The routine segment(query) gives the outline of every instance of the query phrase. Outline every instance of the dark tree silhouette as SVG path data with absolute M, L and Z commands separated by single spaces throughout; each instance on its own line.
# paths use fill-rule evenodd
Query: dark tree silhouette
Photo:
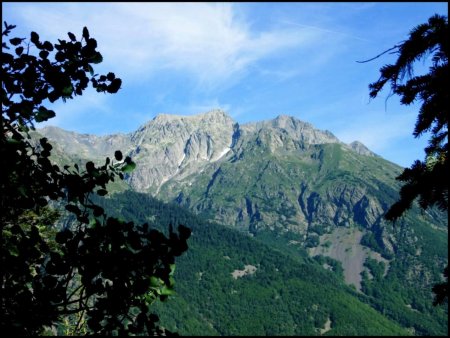
M 436 14 L 429 18 L 427 23 L 421 24 L 411 30 L 408 39 L 372 59 L 361 62 L 368 62 L 388 52 L 398 55 L 396 63 L 383 66 L 380 70 L 380 78 L 369 86 L 371 98 L 375 98 L 386 84 L 390 83 L 392 94 L 399 95 L 401 104 L 408 105 L 419 100 L 421 104 L 413 135 L 419 137 L 428 131 L 432 134 L 428 145 L 425 149 L 425 161 L 416 160 L 410 168 L 405 168 L 397 180 L 405 182 L 400 191 L 400 199 L 390 207 L 385 216 L 386 219 L 394 221 L 410 208 L 414 200 L 418 199 L 419 206 L 424 210 L 435 205 L 442 211 L 448 211 L 448 177 L 449 173 L 448 152 L 449 86 L 448 51 L 448 18 Z M 426 75 L 414 76 L 413 72 L 415 62 L 424 59 L 432 55 L 430 68 Z M 436 294 L 435 304 L 444 302 L 448 297 L 448 268 L 446 274 L 447 282 L 434 287 L 433 290 Z M 408 81 L 404 81 L 406 75 Z
M 0 150 L 1 164 L 1 192 L 0 213 L 2 234 L 1 239 L 1 333 L 34 335 L 43 333 L 44 326 L 58 325 L 63 320 L 68 321 L 71 334 L 159 334 L 164 332 L 157 324 L 158 317 L 151 313 L 150 304 L 158 299 L 163 300 L 173 293 L 173 274 L 175 258 L 186 251 L 190 230 L 180 224 L 177 234 L 170 227 L 168 237 L 145 224 L 138 225 L 107 216 L 102 208 L 91 201 L 94 195 L 105 196 L 109 182 L 134 169 L 135 163 L 118 150 L 114 155 L 114 161 L 107 157 L 102 167 L 88 161 L 83 170 L 76 165 L 60 168 L 49 160 L 52 148 L 46 138 L 33 139 L 28 131 L 34 130 L 34 123 L 45 121 L 55 116 L 55 112 L 45 106 L 60 99 L 65 101 L 79 95 L 90 85 L 100 93 L 115 93 L 120 89 L 122 81 L 111 72 L 106 75 L 95 74 L 92 65 L 102 62 L 102 55 L 96 49 L 98 44 L 84 27 L 80 41 L 73 33 L 68 32 L 69 40 L 58 40 L 57 44 L 40 41 L 38 33 L 32 32 L 30 39 L 18 38 L 6 39 L 15 26 L 5 23 L 2 46 L 2 106 Z M 54 225 L 59 215 L 50 204 L 60 206 L 73 215 L 74 221 L 58 228 Z

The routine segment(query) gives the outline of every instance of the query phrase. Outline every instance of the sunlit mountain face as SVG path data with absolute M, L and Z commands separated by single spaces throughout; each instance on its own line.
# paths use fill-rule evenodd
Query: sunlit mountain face
M 142 221 L 149 221 L 164 228 L 169 223 L 183 222 L 194 229 L 190 249 L 177 265 L 178 294 L 172 306 L 156 306 L 167 326 L 183 334 L 247 334 L 256 335 L 279 334 L 291 335 L 332 334 L 360 335 L 393 334 L 445 335 L 447 331 L 447 307 L 432 307 L 432 286 L 442 280 L 441 273 L 448 259 L 447 216 L 435 210 L 424 212 L 413 206 L 395 225 L 385 221 L 383 215 L 397 199 L 400 185 L 395 179 L 402 171 L 401 167 L 382 158 L 357 141 L 347 144 L 342 142 L 329 131 L 318 130 L 308 123 L 283 114 L 272 120 L 239 124 L 223 111 L 215 110 L 207 113 L 191 116 L 159 115 L 131 133 L 102 136 L 79 134 L 52 127 L 37 130 L 54 144 L 53 158 L 59 163 L 71 159 L 82 163 L 89 160 L 99 163 L 119 149 L 137 164 L 136 169 L 125 177 L 125 181 L 112 186 L 106 202 L 112 211 Z

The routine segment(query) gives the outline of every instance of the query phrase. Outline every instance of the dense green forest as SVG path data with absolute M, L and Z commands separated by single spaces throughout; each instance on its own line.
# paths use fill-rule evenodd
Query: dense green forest
M 327 257 L 309 258 L 304 250 L 286 251 L 283 238 L 276 239 L 268 234 L 255 237 L 203 219 L 175 205 L 162 203 L 148 195 L 127 191 L 101 202 L 103 207 L 116 215 L 139 222 L 148 222 L 162 232 L 170 225 L 184 224 L 193 230 L 189 243 L 189 251 L 177 261 L 175 295 L 168 300 L 166 306 L 154 305 L 161 319 L 161 325 L 185 335 L 201 334 L 234 335 L 318 335 L 329 320 L 330 329 L 326 334 L 335 335 L 396 335 L 419 334 L 445 335 L 447 331 L 446 309 L 432 307 L 430 290 L 411 294 L 411 290 L 403 287 L 402 267 L 400 263 L 391 267 L 389 278 L 382 279 L 374 261 L 367 262 L 374 279 L 364 278 L 364 295 L 344 284 L 339 263 Z M 231 272 L 242 269 L 248 265 L 256 267 L 255 273 L 234 279 Z M 334 266 L 331 272 L 321 266 L 327 262 Z M 405 307 L 405 298 L 410 301 L 412 308 Z M 420 307 L 415 304 L 430 304 Z

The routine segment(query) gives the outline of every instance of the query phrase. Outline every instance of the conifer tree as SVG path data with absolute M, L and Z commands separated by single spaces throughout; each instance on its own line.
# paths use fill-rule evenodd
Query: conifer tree
M 415 161 L 410 168 L 405 168 L 403 173 L 396 179 L 404 183 L 400 190 L 400 199 L 392 205 L 385 215 L 385 219 L 394 221 L 400 217 L 411 207 L 414 200 L 418 200 L 420 207 L 425 210 L 430 207 L 435 206 L 444 212 L 448 212 L 448 179 L 449 175 L 448 150 L 449 89 L 448 46 L 448 17 L 435 14 L 426 22 L 415 27 L 410 31 L 408 39 L 373 58 L 362 62 L 368 62 L 388 52 L 399 55 L 395 63 L 383 66 L 380 70 L 380 78 L 369 86 L 371 98 L 375 98 L 388 82 L 392 93 L 399 95 L 401 104 L 409 105 L 415 102 L 421 103 L 413 135 L 417 138 L 428 132 L 432 134 L 425 149 L 425 159 Z M 437 284 L 432 290 L 436 293 L 435 304 L 442 303 L 448 298 L 448 267 L 444 273 L 447 283 Z M 428 56 L 432 58 L 428 73 L 423 75 L 414 75 L 414 67 L 417 61 L 425 60 Z

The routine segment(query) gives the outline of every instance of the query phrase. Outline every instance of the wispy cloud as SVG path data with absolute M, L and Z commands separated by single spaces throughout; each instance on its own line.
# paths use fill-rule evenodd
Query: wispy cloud
M 332 34 L 335 36 L 338 35 L 366 42 L 370 42 L 370 40 L 363 38 L 360 37 L 354 34 L 351 34 L 339 31 L 315 26 L 311 25 L 307 25 L 291 21 L 285 20 L 283 20 L 282 23 L 286 24 L 289 26 L 294 26 L 322 32 Z
M 381 65 L 391 62 L 387 57 L 365 64 L 359 64 L 354 61 L 370 58 L 405 38 L 412 27 L 426 20 L 434 13 L 448 13 L 445 3 L 333 3 L 329 2 L 287 3 L 83 3 L 70 2 L 56 3 L 44 2 L 36 3 L 2 2 L 2 19 L 17 26 L 15 33 L 24 38 L 33 29 L 45 40 L 67 39 L 66 33 L 70 31 L 80 36 L 83 27 L 87 26 L 104 57 L 104 62 L 94 69 L 99 73 L 113 71 L 123 79 L 123 89 L 113 96 L 90 94 L 76 99 L 76 104 L 58 105 L 56 118 L 49 121 L 68 129 L 98 133 L 134 130 L 137 126 L 161 112 L 186 115 L 220 107 L 226 110 L 241 123 L 275 117 L 280 112 L 296 116 L 322 129 L 329 129 L 346 143 L 358 139 L 374 151 L 382 155 L 398 147 L 393 159 L 397 161 L 405 151 L 403 146 L 423 151 L 423 147 L 409 144 L 417 110 L 410 106 L 408 118 L 390 113 L 400 111 L 398 102 L 390 102 L 388 116 L 381 96 L 368 105 L 368 84 L 377 79 Z
M 62 32 L 70 31 L 76 34 L 80 32 L 83 26 L 92 27 L 91 34 L 97 39 L 105 60 L 102 66 L 112 68 L 118 73 L 126 74 L 134 80 L 154 76 L 159 71 L 176 71 L 186 74 L 205 87 L 216 85 L 243 75 L 249 67 L 262 59 L 290 48 L 305 46 L 314 42 L 322 32 L 295 27 L 258 32 L 253 32 L 243 16 L 236 14 L 235 7 L 232 3 L 177 3 L 108 3 L 108 5 L 87 3 L 29 3 L 20 5 L 18 14 L 21 20 L 49 38 L 55 39 L 61 37 Z

